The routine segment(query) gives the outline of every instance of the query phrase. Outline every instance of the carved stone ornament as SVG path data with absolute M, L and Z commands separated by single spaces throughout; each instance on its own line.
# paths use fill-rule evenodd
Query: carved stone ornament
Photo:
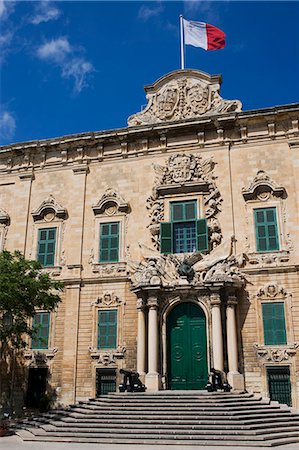
M 241 111 L 242 105 L 239 100 L 224 100 L 220 95 L 221 76 L 210 76 L 209 74 L 195 70 L 177 70 L 161 78 L 153 84 L 145 87 L 146 95 L 148 103 L 144 110 L 128 118 L 128 125 L 133 126 L 195 118 L 207 115 L 218 114 L 236 111 Z
M 204 194 L 205 216 L 208 220 L 209 234 L 210 243 L 212 248 L 218 247 L 222 240 L 222 235 L 219 222 L 216 216 L 220 210 L 222 198 L 214 180 L 213 170 L 215 165 L 212 157 L 206 159 L 202 159 L 201 155 L 180 153 L 169 156 L 165 166 L 154 164 L 155 176 L 154 186 L 151 196 L 147 199 L 146 206 L 149 212 L 150 222 L 148 226 L 152 235 L 152 239 L 155 246 L 159 248 L 159 232 L 160 222 L 164 220 L 164 195 L 171 192 L 181 190 L 186 191 L 190 190 L 203 193 Z
M 96 305 L 100 307 L 106 307 L 104 308 L 111 307 L 116 307 L 119 305 L 123 303 L 113 292 L 108 292 L 108 291 L 104 293 L 103 296 L 97 298 L 95 302 L 92 302 L 92 305 Z
M 43 365 L 47 364 L 48 360 L 52 359 L 58 351 L 58 348 L 54 347 L 54 348 L 42 350 L 32 350 L 32 349 L 24 351 L 24 356 L 26 360 L 30 361 L 30 365 Z
M 263 254 L 255 252 L 253 253 L 249 253 L 247 254 L 248 262 L 250 265 L 260 267 L 276 267 L 288 263 L 288 262 L 290 258 L 289 251 L 278 251 L 280 252 L 267 253 Z
M 56 216 L 56 218 L 65 219 L 67 216 L 67 212 L 66 208 L 60 205 L 51 194 L 49 197 L 41 203 L 41 205 L 31 213 L 34 220 L 44 220 L 48 222 L 52 221 Z
M 117 348 L 113 350 L 105 351 L 91 347 L 89 347 L 89 350 L 91 358 L 95 360 L 98 360 L 98 363 L 104 366 L 115 365 L 116 365 L 116 363 L 117 359 L 121 359 L 125 357 L 126 349 L 126 348 L 122 346 L 118 346 Z
M 274 283 L 270 283 L 259 289 L 257 296 L 261 298 L 270 299 L 279 298 L 283 298 L 287 296 L 287 294 L 286 290 L 282 287 Z
M 257 199 L 261 201 L 267 201 L 271 196 L 278 197 L 285 197 L 286 193 L 285 188 L 281 186 L 279 186 L 268 176 L 264 170 L 260 170 L 254 178 L 247 188 L 243 187 L 242 192 L 243 196 L 246 201 L 250 200 Z
M 215 283 L 228 283 L 239 287 L 245 285 L 245 278 L 239 268 L 243 266 L 244 262 L 243 255 L 232 255 L 232 241 L 223 241 L 223 243 L 207 255 L 196 252 L 192 254 L 172 254 L 164 255 L 155 250 L 143 245 L 139 244 L 142 254 L 142 258 L 141 262 L 130 261 L 128 264 L 131 274 L 131 279 L 133 286 L 142 288 L 148 286 L 170 287 L 185 285 L 206 286 Z
M 297 349 L 299 347 L 299 343 L 293 343 L 295 344 L 285 346 L 277 347 L 272 347 L 254 344 L 254 348 L 256 352 L 258 358 L 265 363 L 269 362 L 273 362 L 277 363 L 279 362 L 288 361 L 296 355 Z
M 100 278 L 118 278 L 118 277 L 122 278 L 127 276 L 127 270 L 126 263 L 124 263 L 120 262 L 120 263 L 103 264 L 97 263 L 91 263 L 92 265 L 92 272 L 98 276 Z
M 10 221 L 10 217 L 9 217 L 8 213 L 1 208 L 0 209 L 0 224 L 8 225 Z
M 108 188 L 104 193 L 100 199 L 97 204 L 92 206 L 93 211 L 95 215 L 100 214 L 104 214 L 111 216 L 118 212 L 122 212 L 127 213 L 129 208 L 128 204 L 114 189 Z

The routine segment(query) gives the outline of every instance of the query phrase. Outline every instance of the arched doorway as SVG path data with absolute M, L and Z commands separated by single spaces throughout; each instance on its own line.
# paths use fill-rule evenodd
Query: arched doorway
M 170 389 L 179 390 L 204 389 L 206 385 L 208 376 L 207 355 L 206 318 L 202 309 L 197 305 L 193 303 L 181 303 L 173 308 L 167 318 L 167 357 L 168 386 Z

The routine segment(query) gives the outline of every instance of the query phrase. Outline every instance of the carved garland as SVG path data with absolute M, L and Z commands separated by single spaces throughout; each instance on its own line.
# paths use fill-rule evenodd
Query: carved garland
M 222 239 L 221 227 L 216 216 L 220 210 L 222 199 L 219 191 L 215 183 L 215 177 L 213 171 L 215 164 L 212 158 L 202 160 L 201 155 L 193 155 L 181 153 L 177 153 L 168 159 L 165 166 L 153 164 L 156 176 L 151 196 L 147 200 L 146 207 L 149 212 L 150 222 L 148 226 L 152 235 L 152 240 L 156 248 L 159 248 L 159 232 L 160 222 L 164 220 L 164 194 L 176 191 L 188 192 L 192 191 L 199 192 L 204 194 L 205 215 L 208 220 L 209 233 L 211 246 L 215 248 L 221 243 Z

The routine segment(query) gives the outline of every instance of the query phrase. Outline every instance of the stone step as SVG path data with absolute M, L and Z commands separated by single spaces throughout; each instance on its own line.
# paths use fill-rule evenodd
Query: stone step
M 261 409 L 265 408 L 267 406 L 269 410 L 279 410 L 281 406 L 275 405 L 268 405 L 262 404 L 257 402 L 249 406 L 237 405 L 237 404 L 228 406 L 218 405 L 211 405 L 207 404 L 201 405 L 196 404 L 192 405 L 180 405 L 179 408 L 182 411 L 199 411 L 197 410 L 206 411 L 215 411 L 224 409 L 231 411 L 241 411 Z M 157 405 L 137 405 L 107 406 L 106 405 L 100 406 L 95 406 L 88 404 L 80 404 L 73 408 L 75 410 L 98 411 L 108 411 L 121 410 L 125 412 L 129 413 L 133 411 L 142 411 L 146 410 L 148 411 L 157 410 Z M 159 406 L 159 410 L 168 411 L 178 411 L 178 405 L 166 404 Z

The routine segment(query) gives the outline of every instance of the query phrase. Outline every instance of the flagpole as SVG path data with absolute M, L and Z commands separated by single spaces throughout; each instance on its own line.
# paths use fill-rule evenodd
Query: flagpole
M 180 41 L 181 59 L 181 68 L 182 70 L 185 69 L 185 62 L 184 45 L 184 38 L 183 21 L 183 17 L 184 16 L 180 15 Z

